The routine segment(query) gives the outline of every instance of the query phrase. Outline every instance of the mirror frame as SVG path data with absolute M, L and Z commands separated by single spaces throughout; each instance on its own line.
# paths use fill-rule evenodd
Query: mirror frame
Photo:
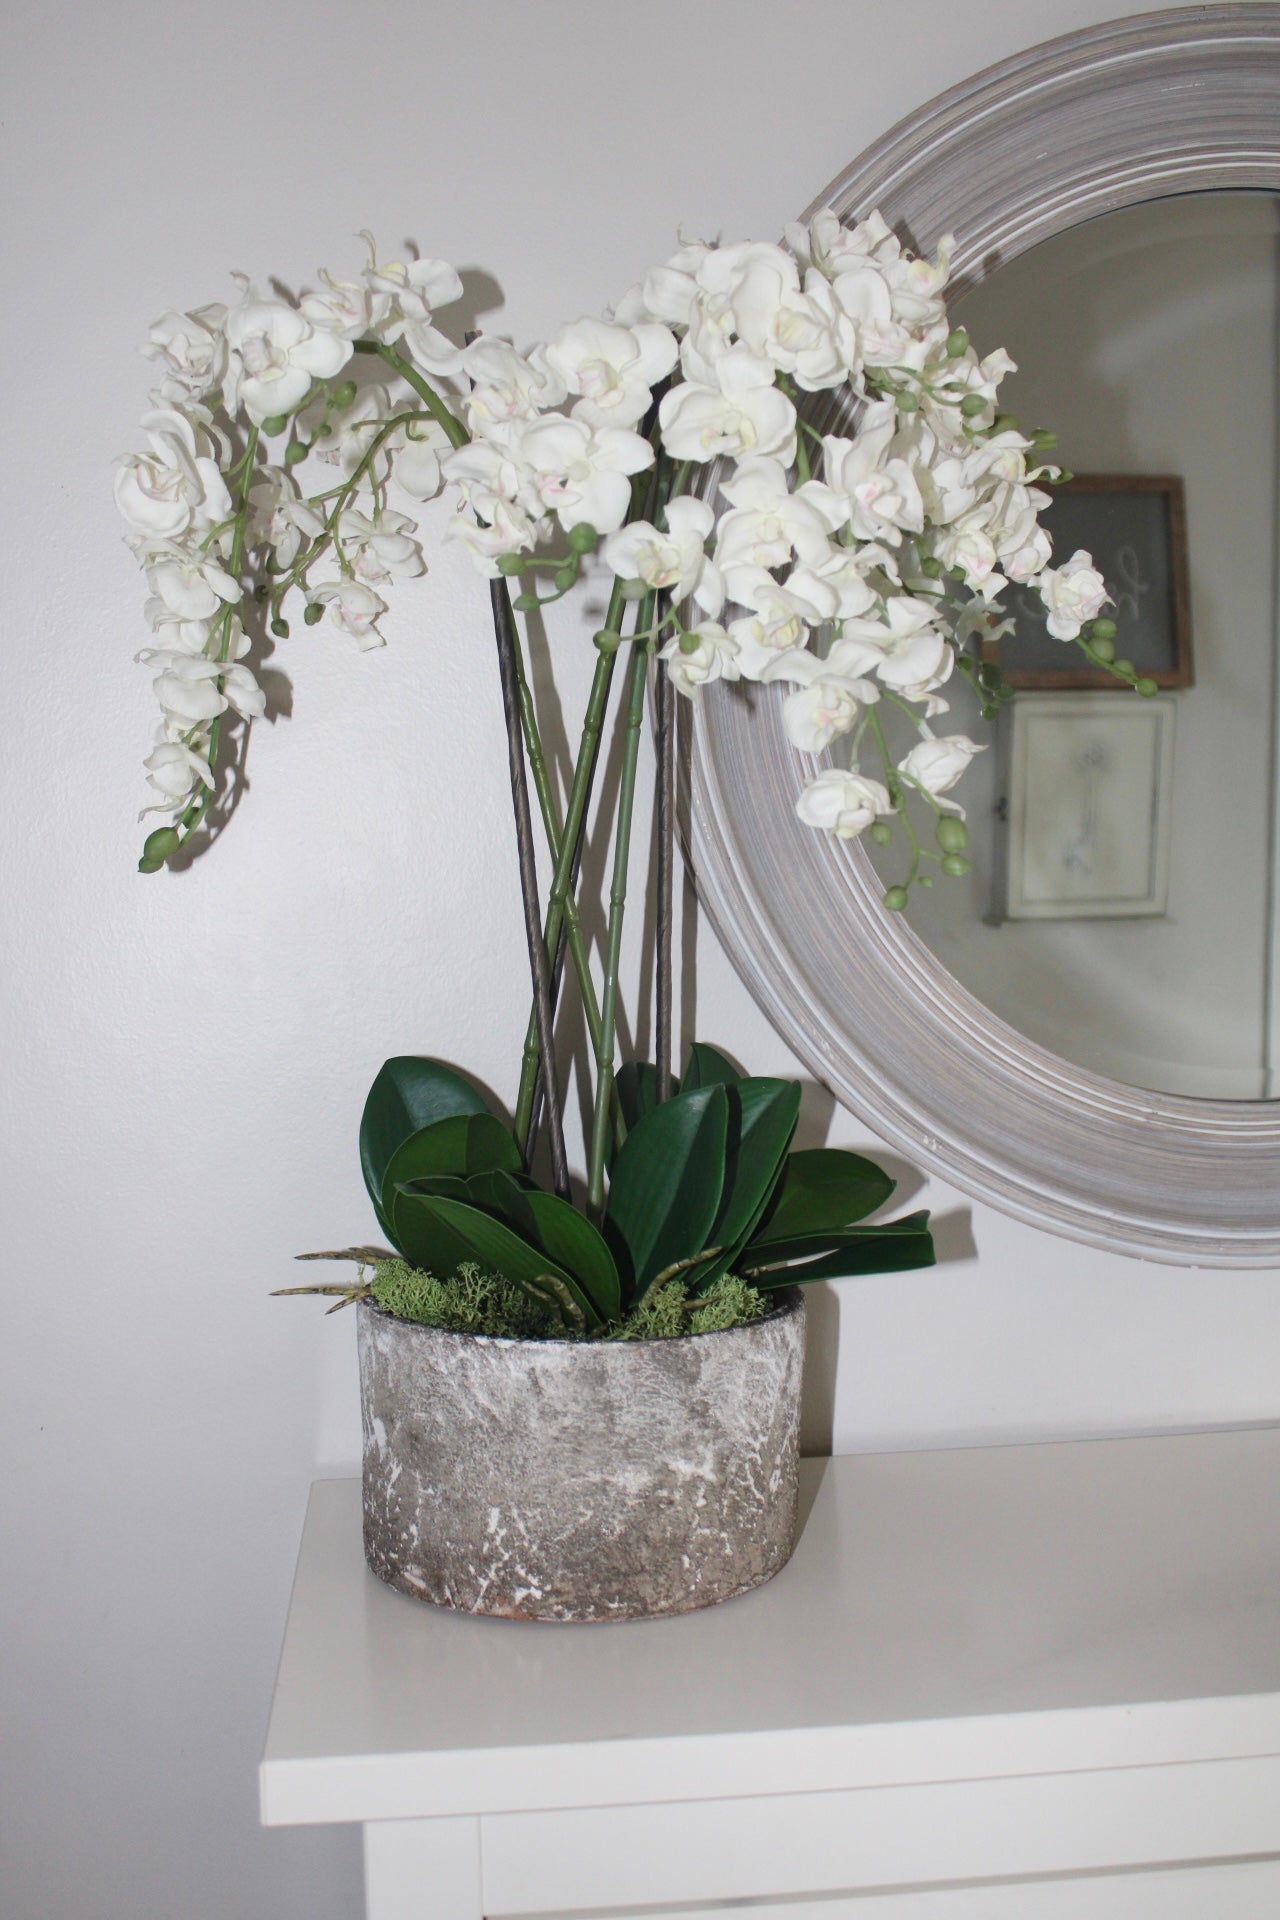
M 881 908 L 882 886 L 862 848 L 796 825 L 795 797 L 824 760 L 795 754 L 781 729 L 782 689 L 750 686 L 686 712 L 685 826 L 701 902 L 763 1011 L 818 1078 L 883 1139 L 967 1193 L 1033 1225 L 1112 1251 L 1183 1265 L 1254 1267 L 1280 1265 L 1280 1102 L 1230 1103 L 1145 1092 L 1072 1065 L 1007 1026 L 963 988 L 916 937 L 906 917 Z M 801 216 L 829 207 L 848 222 L 875 208 L 920 253 L 953 231 L 957 241 L 951 285 L 957 296 L 1035 244 L 1097 215 L 1167 195 L 1220 188 L 1280 188 L 1280 6 L 1264 0 L 1140 15 L 1060 38 L 1001 64 L 950 90 L 868 149 Z

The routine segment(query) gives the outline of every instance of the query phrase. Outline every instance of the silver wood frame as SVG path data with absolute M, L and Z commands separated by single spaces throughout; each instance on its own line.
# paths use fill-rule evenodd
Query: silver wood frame
M 1248 1268 L 1280 1264 L 1280 1104 L 1207 1101 L 1141 1091 L 1076 1067 L 1028 1041 L 973 998 L 920 942 L 907 920 L 880 907 L 881 885 L 861 849 L 798 826 L 792 809 L 803 782 L 822 763 L 795 755 L 781 730 L 779 688 L 716 689 L 690 716 L 685 821 L 702 903 L 763 1010 L 816 1075 L 883 1138 L 963 1190 L 1027 1222 L 1102 1248 L 1177 1264 Z M 1280 5 L 1252 1 L 1151 13 L 1085 31 L 1040 46 L 953 89 L 876 143 L 813 203 L 851 220 L 875 206 L 921 252 L 950 230 L 958 236 L 953 285 L 960 293 L 1030 246 L 1088 218 L 1153 198 L 1202 189 L 1280 188 Z

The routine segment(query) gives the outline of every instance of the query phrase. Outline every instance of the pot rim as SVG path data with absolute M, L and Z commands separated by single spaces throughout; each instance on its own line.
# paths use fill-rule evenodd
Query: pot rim
M 798 1284 L 774 1290 L 779 1304 L 759 1318 L 731 1327 L 682 1334 L 622 1340 L 508 1336 L 441 1328 L 430 1323 L 408 1320 L 381 1307 L 371 1298 L 356 1301 L 358 1312 L 367 1312 L 383 1321 L 406 1329 L 414 1333 L 502 1348 L 567 1350 L 592 1352 L 654 1349 L 672 1347 L 694 1341 L 718 1339 L 750 1334 L 804 1311 L 804 1289 Z

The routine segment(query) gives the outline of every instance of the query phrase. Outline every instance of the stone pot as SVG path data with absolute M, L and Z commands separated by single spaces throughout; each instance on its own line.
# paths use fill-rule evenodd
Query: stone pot
M 793 1552 L 796 1522 L 799 1409 L 805 1308 L 801 1289 L 789 1289 L 766 1319 L 726 1331 L 636 1342 L 523 1340 L 454 1333 L 403 1321 L 364 1301 L 357 1307 L 364 1445 L 364 1535 L 367 1563 L 382 1580 L 414 1597 L 466 1612 L 565 1622 L 628 1619 L 703 1608 L 747 1591 L 776 1574 Z

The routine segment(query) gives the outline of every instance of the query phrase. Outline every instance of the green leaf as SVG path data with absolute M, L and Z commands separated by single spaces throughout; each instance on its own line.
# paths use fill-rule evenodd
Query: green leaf
M 684 1090 L 689 1091 L 716 1084 L 733 1084 L 744 1077 L 725 1056 L 712 1046 L 694 1041 L 692 1045 L 683 1083 Z
M 657 1069 L 651 1062 L 627 1061 L 619 1067 L 614 1082 L 621 1112 L 628 1132 L 646 1115 L 657 1107 Z M 673 1077 L 671 1085 L 672 1096 L 680 1090 L 680 1082 Z
M 391 1157 L 404 1140 L 422 1128 L 451 1115 L 488 1112 L 485 1101 L 461 1076 L 435 1059 L 401 1055 L 387 1060 L 372 1083 L 360 1124 L 360 1157 L 365 1182 L 381 1225 L 389 1233 L 391 1228 L 382 1206 L 384 1176 Z
M 606 1232 L 622 1272 L 627 1305 L 642 1295 L 652 1280 L 674 1263 L 698 1255 L 708 1244 L 708 1235 L 718 1213 L 724 1182 L 729 1102 L 723 1085 L 712 1085 L 678 1094 L 641 1119 L 628 1136 L 616 1159 L 605 1215 Z
M 724 1249 L 714 1260 L 690 1272 L 686 1280 L 690 1293 L 705 1291 L 729 1270 L 751 1234 L 773 1192 L 798 1119 L 801 1091 L 799 1083 L 764 1077 L 747 1077 L 726 1088 L 729 1108 L 725 1179 L 720 1208 L 710 1233 L 710 1243 Z
M 532 1181 L 504 1172 L 490 1172 L 470 1177 L 461 1197 L 495 1215 L 532 1246 L 541 1250 L 555 1266 L 580 1284 L 603 1321 L 621 1317 L 620 1281 L 612 1254 L 597 1228 L 570 1202 L 538 1189 Z
M 462 1258 L 475 1261 L 541 1298 L 555 1298 L 566 1318 L 594 1330 L 602 1318 L 580 1284 L 542 1249 L 532 1245 L 505 1223 L 473 1206 L 442 1197 L 403 1196 L 421 1210 L 434 1214 L 440 1228 L 453 1236 L 467 1248 Z
M 475 1255 L 470 1245 L 438 1211 L 439 1202 L 458 1199 L 457 1188 L 465 1194 L 465 1185 L 453 1176 L 421 1182 L 421 1192 L 403 1186 L 395 1194 L 391 1237 L 411 1267 L 433 1274 L 438 1280 L 447 1281 L 461 1265 L 474 1259 Z M 441 1192 L 427 1191 L 439 1187 Z
M 807 1149 L 789 1155 L 774 1200 L 752 1238 L 752 1246 L 763 1246 L 798 1234 L 840 1229 L 862 1220 L 889 1200 L 896 1183 L 875 1163 L 855 1153 L 840 1149 Z
M 826 1279 L 861 1276 L 925 1268 L 935 1265 L 936 1256 L 926 1210 L 892 1223 L 847 1229 L 837 1236 L 830 1233 L 799 1236 L 790 1241 L 759 1249 L 760 1269 L 747 1257 L 740 1263 L 739 1272 L 755 1287 L 762 1290 Z M 791 1256 L 797 1264 L 779 1265 L 775 1261 Z M 817 1256 L 803 1259 L 805 1253 Z
M 406 1182 L 443 1175 L 468 1176 L 497 1169 L 519 1173 L 522 1169 L 521 1154 L 508 1128 L 491 1113 L 456 1114 L 419 1129 L 399 1144 L 388 1162 L 383 1177 L 381 1197 L 384 1215 L 391 1218 L 396 1187 Z

